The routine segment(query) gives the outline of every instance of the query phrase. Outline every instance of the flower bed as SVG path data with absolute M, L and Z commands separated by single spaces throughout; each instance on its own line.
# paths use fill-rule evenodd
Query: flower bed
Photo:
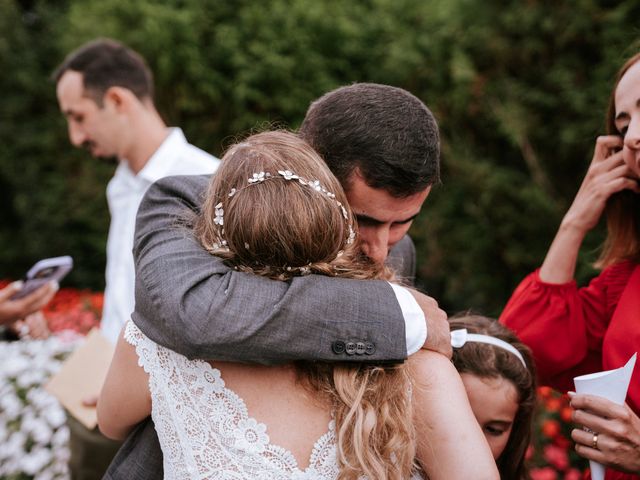
M 69 478 L 68 465 L 69 454 L 68 445 L 69 433 L 66 423 L 66 414 L 56 399 L 47 393 L 44 388 L 47 381 L 59 368 L 66 356 L 77 347 L 86 333 L 98 325 L 102 308 L 103 294 L 65 288 L 60 290 L 44 311 L 50 330 L 55 334 L 46 340 L 24 340 L 12 342 L 0 342 L 0 357 L 2 364 L 0 371 L 0 480 L 65 480 Z M 9 282 L 0 282 L 1 289 Z
M 50 329 L 55 335 L 43 341 L 0 342 L 0 357 L 2 364 L 0 371 L 0 463 L 0 480 L 55 479 L 68 479 L 68 430 L 65 423 L 65 414 L 59 403 L 42 388 L 49 377 L 58 370 L 63 359 L 77 346 L 83 335 L 98 326 L 103 302 L 103 294 L 88 291 L 62 288 L 45 310 Z M 575 454 L 571 437 L 571 411 L 566 396 L 542 386 L 539 390 L 540 409 L 536 417 L 534 439 L 528 453 L 532 480 L 581 480 L 587 473 L 589 463 Z M 0 281 L 0 288 L 8 283 Z
M 572 411 L 569 405 L 568 397 L 557 392 L 548 387 L 539 387 L 538 392 L 539 409 L 536 416 L 533 441 L 528 453 L 531 469 L 531 480 L 579 480 L 588 477 L 588 461 L 578 456 L 574 449 L 574 444 L 571 438 L 570 433 L 574 426 L 571 422 Z

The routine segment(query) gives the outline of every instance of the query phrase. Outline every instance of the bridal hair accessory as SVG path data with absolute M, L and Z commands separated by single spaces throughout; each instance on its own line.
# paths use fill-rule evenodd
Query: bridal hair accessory
M 495 337 L 487 335 L 468 333 L 467 329 L 459 329 L 451 332 L 451 345 L 455 348 L 461 348 L 468 342 L 472 342 L 483 343 L 493 345 L 508 351 L 517 357 L 526 369 L 527 367 L 525 361 L 521 353 L 512 345 L 507 342 Z
M 319 180 L 308 180 L 303 177 L 297 175 L 289 170 L 279 170 L 274 174 L 262 171 L 252 174 L 252 177 L 247 179 L 247 185 L 231 189 L 227 196 L 229 198 L 233 197 L 240 191 L 253 185 L 259 184 L 274 178 L 281 178 L 287 181 L 296 181 L 300 184 L 308 187 L 332 200 L 340 209 L 345 221 L 349 221 L 348 212 L 342 203 L 336 200 L 335 194 L 327 190 L 321 185 Z M 214 244 L 214 248 L 228 248 L 227 242 L 224 238 L 224 210 L 223 203 L 219 202 L 214 208 L 214 223 L 220 227 L 221 242 Z M 347 227 L 349 232 L 345 242 L 348 245 L 353 243 L 355 239 L 355 232 L 350 222 Z M 286 267 L 287 271 L 300 271 L 303 273 L 309 273 L 309 269 L 306 265 L 302 267 Z

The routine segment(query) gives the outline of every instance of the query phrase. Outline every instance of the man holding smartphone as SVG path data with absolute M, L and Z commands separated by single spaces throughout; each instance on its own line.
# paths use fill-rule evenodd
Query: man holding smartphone
M 154 105 L 153 96 L 154 90 L 152 73 L 140 55 L 124 45 L 111 39 L 99 39 L 86 44 L 69 54 L 53 75 L 60 110 L 67 119 L 69 139 L 74 146 L 87 149 L 94 158 L 116 158 L 118 166 L 107 188 L 107 197 L 111 218 L 107 247 L 106 283 L 101 332 L 114 345 L 122 327 L 130 317 L 134 307 L 134 266 L 132 252 L 136 213 L 139 205 L 148 187 L 157 180 L 165 176 L 211 174 L 216 170 L 219 160 L 187 142 L 180 128 L 168 128 Z M 71 454 L 70 467 L 73 480 L 101 478 L 119 445 L 103 437 L 97 429 L 89 430 L 69 416 Z M 95 406 L 98 393 L 86 400 L 85 405 Z

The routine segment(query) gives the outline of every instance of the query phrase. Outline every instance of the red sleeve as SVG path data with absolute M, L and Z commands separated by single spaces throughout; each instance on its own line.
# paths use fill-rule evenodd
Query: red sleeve
M 552 284 L 543 282 L 536 271 L 525 278 L 513 293 L 499 320 L 514 331 L 524 343 L 532 349 L 537 365 L 541 383 L 563 390 L 573 389 L 572 377 L 602 369 L 601 351 L 603 338 L 614 309 L 631 272 L 630 265 L 626 262 L 606 269 L 586 287 L 578 289 L 574 281 L 564 284 Z

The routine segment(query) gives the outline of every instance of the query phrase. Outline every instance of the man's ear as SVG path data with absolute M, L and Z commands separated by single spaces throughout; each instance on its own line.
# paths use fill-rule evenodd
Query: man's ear
M 111 105 L 118 111 L 124 111 L 130 108 L 131 102 L 135 100 L 135 95 L 128 89 L 122 87 L 116 86 L 112 86 L 106 90 L 104 95 L 103 100 L 104 105 Z

